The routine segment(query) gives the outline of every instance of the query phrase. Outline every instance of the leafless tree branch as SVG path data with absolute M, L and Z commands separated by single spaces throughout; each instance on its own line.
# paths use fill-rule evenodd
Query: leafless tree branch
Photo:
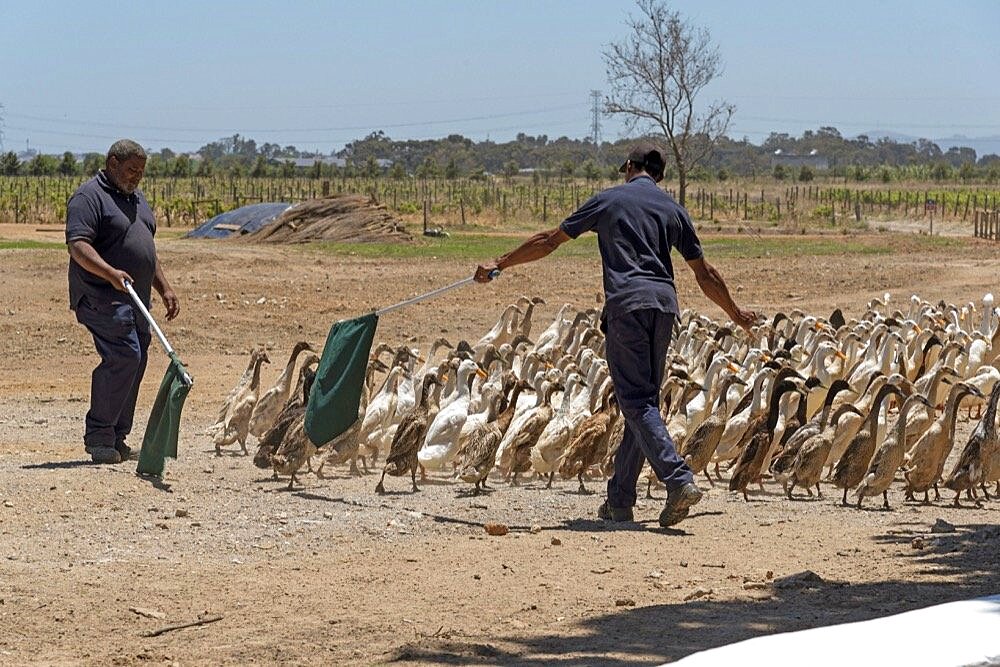
M 628 18 L 629 35 L 623 41 L 610 43 L 603 53 L 610 90 L 605 102 L 605 112 L 623 116 L 626 130 L 662 136 L 673 155 L 678 174 L 680 203 L 685 204 L 688 173 L 709 155 L 728 128 L 736 107 L 724 101 L 715 101 L 700 111 L 697 101 L 700 94 L 722 71 L 721 59 L 707 29 L 694 26 L 677 12 L 669 9 L 663 0 L 636 0 L 638 15 Z

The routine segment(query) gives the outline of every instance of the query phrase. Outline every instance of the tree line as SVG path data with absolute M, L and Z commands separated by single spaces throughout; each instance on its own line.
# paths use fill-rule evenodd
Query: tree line
M 436 140 L 392 139 L 380 130 L 351 142 L 335 154 L 344 165 L 326 163 L 321 155 L 271 143 L 260 144 L 236 134 L 207 144 L 191 155 L 166 148 L 149 155 L 146 175 L 161 177 L 223 176 L 254 177 L 317 177 L 457 178 L 493 175 L 510 177 L 525 172 L 541 179 L 579 177 L 595 180 L 617 177 L 617 169 L 635 138 L 595 144 L 591 139 L 550 138 L 545 134 L 534 136 L 521 133 L 509 142 L 475 141 L 455 133 Z M 744 139 L 720 138 L 703 162 L 688 174 L 695 181 L 723 181 L 731 177 L 771 177 L 805 182 L 822 173 L 808 167 L 794 168 L 770 165 L 775 151 L 794 154 L 816 152 L 829 160 L 829 175 L 857 181 L 936 180 L 974 180 L 1000 181 L 1000 157 L 994 154 L 978 157 L 972 148 L 953 147 L 945 151 L 931 141 L 898 142 L 888 138 L 844 137 L 835 127 L 821 127 L 796 136 L 772 132 L 759 146 Z M 60 156 L 39 154 L 22 162 L 14 152 L 0 153 L 0 174 L 34 176 L 90 176 L 103 166 L 104 155 L 90 152 L 80 159 L 68 150 Z M 315 159 L 310 166 L 295 166 L 294 158 Z M 668 180 L 676 176 L 671 164 L 666 173 Z

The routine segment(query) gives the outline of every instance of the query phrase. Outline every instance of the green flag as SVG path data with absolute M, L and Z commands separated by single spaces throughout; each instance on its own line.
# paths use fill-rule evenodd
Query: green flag
M 311 441 L 318 446 L 325 444 L 344 432 L 358 419 L 358 413 L 368 360 L 378 321 L 376 312 L 354 319 L 337 322 L 331 327 L 310 394 L 305 419 L 305 430 Z
M 170 363 L 162 381 L 148 420 L 137 467 L 137 473 L 162 478 L 167 457 L 176 459 L 180 417 L 184 402 L 191 388 L 190 376 L 175 352 L 169 352 Z

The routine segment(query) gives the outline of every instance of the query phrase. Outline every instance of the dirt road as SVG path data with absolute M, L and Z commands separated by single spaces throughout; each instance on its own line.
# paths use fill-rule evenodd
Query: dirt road
M 639 526 L 611 529 L 595 518 L 603 483 L 593 481 L 594 496 L 578 494 L 575 479 L 546 490 L 536 482 L 474 498 L 452 481 L 435 477 L 414 495 L 405 480 L 388 479 L 386 497 L 373 494 L 376 477 L 350 478 L 343 468 L 290 493 L 240 455 L 216 457 L 203 431 L 244 367 L 248 348 L 260 342 L 273 350 L 263 383 L 272 383 L 296 339 L 321 344 L 330 323 L 464 277 L 473 267 L 434 259 L 381 261 L 328 255 L 304 248 L 258 247 L 226 243 L 162 240 L 159 252 L 184 308 L 167 332 L 197 379 L 185 409 L 180 456 L 157 486 L 134 476 L 132 465 L 94 466 L 86 462 L 80 441 L 95 354 L 88 335 L 67 310 L 63 249 L 0 250 L 0 664 L 97 664 L 538 664 L 597 665 L 653 664 L 759 634 L 862 619 L 960 598 L 999 592 L 1000 501 L 965 509 L 904 503 L 897 485 L 890 497 L 893 511 L 842 509 L 833 493 L 815 501 L 788 502 L 771 485 L 748 503 L 718 486 L 673 532 L 655 527 L 663 495 L 638 507 Z M 997 289 L 1000 263 L 995 245 L 974 243 L 934 253 L 887 234 L 893 255 L 718 261 L 739 299 L 769 312 L 796 307 L 825 314 L 837 306 L 856 317 L 870 298 L 888 291 L 903 302 L 912 294 L 964 303 Z M 557 257 L 514 269 L 490 286 L 474 286 L 382 319 L 379 338 L 426 347 L 435 337 L 477 339 L 520 294 L 545 298 L 534 319 L 540 331 L 564 301 L 583 308 L 598 304 L 600 264 Z M 136 443 L 165 363 L 156 350 L 140 396 Z M 680 301 L 718 316 L 681 270 Z M 218 614 L 218 622 L 148 637 L 144 633 Z M 489 520 L 509 524 L 509 535 L 489 538 L 481 526 Z M 779 581 L 809 569 L 818 579 Z M 26 232 L 0 226 L 2 239 Z M 970 426 L 959 423 L 959 440 Z

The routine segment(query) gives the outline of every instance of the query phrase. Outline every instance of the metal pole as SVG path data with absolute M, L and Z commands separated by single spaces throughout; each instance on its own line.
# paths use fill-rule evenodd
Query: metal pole
M 175 355 L 174 350 L 138 295 L 130 282 L 126 281 L 124 285 L 134 302 L 136 306 L 145 318 L 156 335 L 168 356 Z M 183 380 L 189 386 L 193 385 L 193 380 L 189 374 L 185 373 Z
M 432 298 L 472 282 L 476 279 L 472 276 L 458 281 L 449 285 L 439 288 L 387 307 L 375 311 L 376 316 L 380 316 L 403 307 Z M 497 269 L 490 273 L 491 280 L 497 277 L 501 272 Z

